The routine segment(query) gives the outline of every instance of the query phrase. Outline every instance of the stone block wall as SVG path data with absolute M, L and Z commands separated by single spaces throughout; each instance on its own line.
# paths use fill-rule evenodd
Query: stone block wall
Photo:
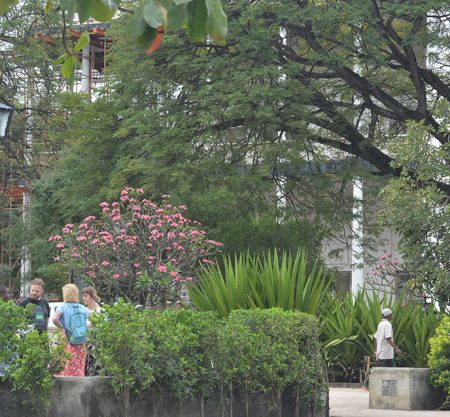
M 439 394 L 430 384 L 430 370 L 427 368 L 381 368 L 374 368 L 369 378 L 369 408 L 380 409 L 413 410 L 431 410 L 439 407 Z

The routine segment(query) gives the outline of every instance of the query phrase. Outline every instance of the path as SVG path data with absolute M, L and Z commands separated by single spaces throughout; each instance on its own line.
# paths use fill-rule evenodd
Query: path
M 343 388 L 330 388 L 330 417 L 450 417 L 450 411 L 411 411 L 368 409 L 369 397 L 369 393 L 361 389 Z

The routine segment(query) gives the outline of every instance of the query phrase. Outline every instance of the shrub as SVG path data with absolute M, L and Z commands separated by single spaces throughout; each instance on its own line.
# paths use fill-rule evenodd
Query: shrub
M 320 394 L 325 388 L 324 366 L 323 364 L 317 322 L 312 316 L 296 312 L 286 312 L 278 309 L 256 310 L 236 310 L 230 314 L 225 323 L 224 333 L 221 341 L 223 362 L 220 366 L 224 384 L 232 391 L 237 388 L 244 393 L 248 401 L 248 395 L 257 392 L 274 392 L 276 401 L 274 406 L 278 407 L 284 390 L 291 387 L 296 391 L 297 405 L 302 404 L 312 409 L 319 407 Z
M 232 310 L 254 308 L 271 308 L 278 307 L 287 310 L 296 310 L 316 315 L 332 283 L 332 276 L 323 269 L 318 259 L 311 263 L 308 258 L 306 251 L 300 250 L 294 258 L 284 252 L 280 257 L 276 251 L 263 257 L 246 253 L 234 258 L 227 257 L 223 259 L 224 269 L 224 274 L 218 265 L 212 265 L 202 269 L 198 282 L 189 287 L 189 294 L 195 306 L 202 311 L 216 311 L 222 316 L 227 316 Z
M 363 374 L 364 360 L 368 355 L 373 357 L 374 347 L 373 336 L 381 319 L 381 307 L 386 306 L 392 307 L 393 313 L 392 323 L 394 330 L 394 339 L 404 354 L 395 360 L 399 366 L 422 367 L 426 364 L 430 338 L 434 333 L 438 322 L 437 313 L 431 308 L 427 311 L 423 311 L 422 306 L 406 300 L 403 292 L 396 298 L 392 295 L 385 295 L 381 299 L 376 293 L 370 294 L 365 290 L 359 292 L 357 296 L 348 295 L 341 300 L 329 297 L 328 301 L 324 303 L 320 313 L 320 317 L 322 337 L 327 362 L 332 378 L 362 382 L 366 375 Z
M 124 414 L 128 417 L 131 393 L 139 394 L 149 388 L 154 382 L 160 366 L 156 358 L 154 341 L 155 333 L 153 322 L 147 319 L 147 316 L 137 311 L 132 304 L 128 304 L 120 300 L 114 307 L 105 305 L 105 313 L 100 315 L 90 315 L 93 326 L 89 334 L 89 339 L 95 346 L 93 353 L 101 369 L 101 373 L 112 377 L 112 385 L 116 393 L 120 395 L 124 402 Z
M 431 380 L 432 384 L 443 389 L 444 391 L 444 401 L 442 407 L 444 409 L 450 409 L 450 316 L 445 316 L 440 323 L 437 329 L 434 337 L 430 340 L 431 350 L 429 356 L 429 366 L 431 369 Z
M 102 374 L 113 376 L 113 387 L 126 403 L 126 416 L 129 412 L 129 400 L 132 393 L 138 394 L 146 390 L 163 391 L 178 400 L 194 397 L 206 398 L 220 391 L 222 400 L 238 388 L 248 398 L 251 393 L 269 392 L 274 394 L 277 406 L 285 389 L 293 389 L 297 395 L 297 404 L 315 408 L 319 407 L 319 395 L 324 388 L 324 370 L 321 353 L 316 319 L 311 316 L 296 312 L 284 312 L 280 310 L 259 310 L 235 311 L 226 319 L 220 319 L 215 313 L 194 311 L 185 309 L 160 311 L 152 310 L 136 311 L 133 306 L 120 301 L 115 307 L 106 307 L 105 314 L 93 318 L 94 327 L 90 335 L 97 347 L 93 352 L 102 369 Z
M 219 332 L 222 324 L 214 312 L 200 313 L 185 309 L 167 310 L 162 313 L 151 314 L 150 319 L 154 321 L 155 335 L 155 357 L 160 366 L 160 372 L 156 379 L 157 386 L 161 389 L 168 389 L 176 398 L 181 399 L 195 396 L 208 397 L 217 385 L 219 377 L 218 370 L 213 364 L 217 357 L 217 349 L 219 342 Z
M 192 282 L 195 266 L 200 262 L 214 262 L 208 258 L 216 253 L 221 243 L 207 239 L 205 230 L 199 229 L 199 224 L 183 216 L 186 206 L 173 206 L 166 201 L 160 206 L 142 197 L 143 190 L 127 187 L 121 191 L 120 202 L 100 202 L 101 212 L 98 216 L 87 216 L 80 225 L 68 224 L 62 229 L 61 235 L 50 236 L 49 241 L 55 242 L 59 255 L 58 259 L 66 266 L 79 269 L 98 290 L 111 295 L 114 293 L 130 301 L 142 304 L 165 307 L 168 301 L 174 302 L 179 300 L 183 282 Z
M 24 399 L 25 403 L 37 414 L 44 414 L 50 402 L 50 396 L 54 383 L 53 373 L 58 372 L 62 367 L 62 359 L 65 355 L 63 344 L 49 346 L 49 340 L 46 332 L 40 334 L 34 330 L 19 336 L 19 332 L 27 328 L 29 312 L 30 308 L 25 309 L 11 302 L 0 302 L 0 347 L 0 364 L 2 379 L 9 382 L 13 390 L 17 390 L 25 394 Z

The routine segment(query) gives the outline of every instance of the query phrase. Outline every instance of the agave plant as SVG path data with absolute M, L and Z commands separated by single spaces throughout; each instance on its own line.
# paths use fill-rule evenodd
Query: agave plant
M 430 348 L 429 340 L 434 333 L 438 323 L 438 315 L 432 308 L 425 312 L 421 306 L 406 298 L 405 293 L 400 293 L 397 297 L 393 294 L 385 294 L 381 299 L 376 293 L 370 294 L 365 290 L 361 290 L 356 296 L 349 295 L 342 300 L 331 297 L 323 306 L 320 312 L 321 328 L 325 355 L 329 368 L 332 372 L 342 370 L 348 378 L 356 374 L 359 368 L 362 377 L 362 368 L 365 358 L 374 356 L 374 334 L 381 319 L 381 308 L 389 306 L 393 311 L 393 317 L 394 339 L 403 352 L 401 356 L 396 358 L 397 363 L 404 366 L 421 367 L 426 366 L 426 359 Z
M 287 310 L 296 310 L 316 315 L 328 292 L 333 281 L 332 274 L 325 270 L 318 259 L 311 263 L 305 250 L 300 250 L 294 258 L 285 252 L 281 256 L 275 251 L 263 257 L 246 253 L 232 258 L 228 256 L 223 259 L 223 270 L 217 265 L 209 266 L 202 269 L 198 282 L 189 288 L 189 294 L 195 306 L 201 310 L 215 310 L 222 316 L 227 316 L 233 309 L 266 308 L 278 307 Z

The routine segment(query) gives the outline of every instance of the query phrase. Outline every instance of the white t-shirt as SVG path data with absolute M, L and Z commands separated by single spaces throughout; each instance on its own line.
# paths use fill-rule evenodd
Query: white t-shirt
M 377 346 L 376 359 L 384 360 L 385 359 L 394 359 L 394 348 L 385 340 L 390 337 L 393 342 L 393 329 L 391 323 L 387 319 L 383 319 L 379 324 L 376 332 L 373 336 L 376 338 Z

